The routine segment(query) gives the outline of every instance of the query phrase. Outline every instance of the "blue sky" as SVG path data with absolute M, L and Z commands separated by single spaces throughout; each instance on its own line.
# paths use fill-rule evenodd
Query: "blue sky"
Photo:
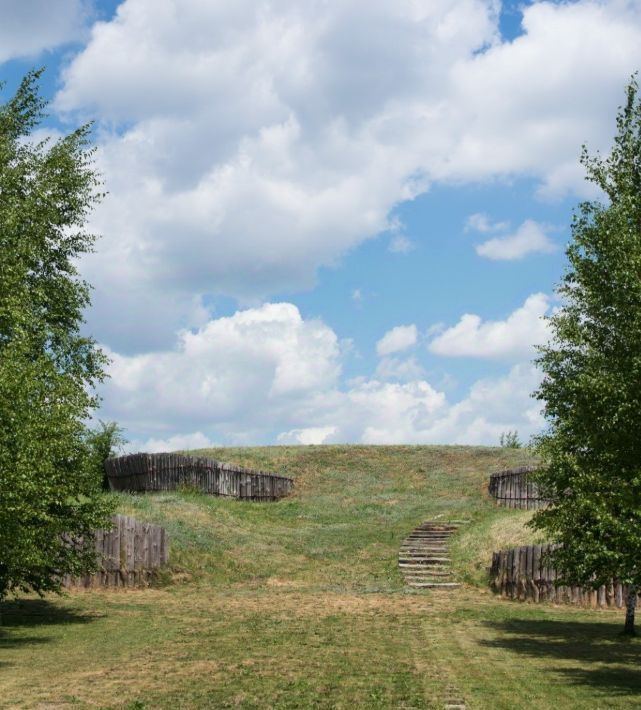
M 641 64 L 641 2 L 605 1 L 502 3 L 492 0 L 384 0 L 318 3 L 203 0 L 62 0 L 3 2 L 0 30 L 0 74 L 8 97 L 28 68 L 47 65 L 41 91 L 51 102 L 51 115 L 42 130 L 55 136 L 87 120 L 94 120 L 98 167 L 110 193 L 92 217 L 90 227 L 103 235 L 96 252 L 79 265 L 95 291 L 86 326 L 113 358 L 99 416 L 124 425 L 133 449 L 160 450 L 216 444 L 313 443 L 497 443 L 502 431 L 518 430 L 524 440 L 543 426 L 537 402 L 530 397 L 541 376 L 533 365 L 534 347 L 548 337 L 544 317 L 555 305 L 553 290 L 562 273 L 572 211 L 581 199 L 594 196 L 578 162 L 581 144 L 607 151 L 626 81 Z

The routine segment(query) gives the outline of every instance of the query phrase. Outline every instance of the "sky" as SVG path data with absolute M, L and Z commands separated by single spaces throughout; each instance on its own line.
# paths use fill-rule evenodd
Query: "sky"
M 78 269 L 94 288 L 85 326 L 112 360 L 97 417 L 123 426 L 131 450 L 159 451 L 220 445 L 355 443 L 382 444 L 498 444 L 502 432 L 517 431 L 524 443 L 544 427 L 540 402 L 531 397 L 542 377 L 532 360 L 548 336 L 547 316 L 558 306 L 554 290 L 563 273 L 573 211 L 582 199 L 599 199 L 578 161 L 582 147 L 607 153 L 615 130 L 615 117 L 631 74 L 641 67 L 641 1 L 501 2 L 494 0 L 77 0 L 0 0 L 0 77 L 5 101 L 30 68 L 46 66 L 40 89 L 49 102 L 49 116 L 36 135 L 55 138 L 93 120 L 96 164 L 109 194 L 91 215 L 88 229 L 101 235 L 95 253 L 82 258 Z

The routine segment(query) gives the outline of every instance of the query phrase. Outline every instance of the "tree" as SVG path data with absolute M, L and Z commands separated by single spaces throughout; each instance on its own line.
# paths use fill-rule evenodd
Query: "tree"
M 524 446 L 519 438 L 517 429 L 513 431 L 509 430 L 508 431 L 501 433 L 499 440 L 500 446 L 503 448 L 521 449 Z
M 641 584 L 641 101 L 635 76 L 627 87 L 627 100 L 617 115 L 617 132 L 610 155 L 590 157 L 584 145 L 581 158 L 588 179 L 602 190 L 607 200 L 582 202 L 572 222 L 572 237 L 567 252 L 568 265 L 558 290 L 562 304 L 558 312 L 549 318 L 552 338 L 547 346 L 540 348 L 538 362 L 545 376 L 535 396 L 544 402 L 544 414 L 549 428 L 536 442 L 543 466 L 537 477 L 545 495 L 555 501 L 552 506 L 537 513 L 532 524 L 552 535 L 553 541 L 563 544 L 553 557 L 565 583 L 596 587 L 615 579 L 629 585 L 624 633 L 634 635 L 634 616 L 638 589 Z
M 90 532 L 94 528 L 106 524 L 111 505 L 100 492 L 101 480 L 93 466 L 84 423 L 97 403 L 94 387 L 103 379 L 106 359 L 93 340 L 81 335 L 82 314 L 89 301 L 89 286 L 80 279 L 75 265 L 78 257 L 91 250 L 95 238 L 85 230 L 87 215 L 101 195 L 89 141 L 90 126 L 85 126 L 56 141 L 32 141 L 33 131 L 44 117 L 45 102 L 39 97 L 37 86 L 41 70 L 28 73 L 12 99 L 0 106 L 0 600 L 13 590 L 58 591 L 62 574 L 82 574 L 95 564 Z
M 86 440 L 92 455 L 92 464 L 97 474 L 102 479 L 102 486 L 103 490 L 109 490 L 109 482 L 104 467 L 104 462 L 109 458 L 119 453 L 127 442 L 122 428 L 115 422 L 105 422 L 99 419 L 99 424 L 97 428 L 88 430 L 86 434 Z

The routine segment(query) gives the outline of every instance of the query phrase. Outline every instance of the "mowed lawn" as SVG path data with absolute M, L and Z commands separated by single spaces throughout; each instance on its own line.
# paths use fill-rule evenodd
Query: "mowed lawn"
M 641 708 L 641 642 L 620 639 L 623 611 L 597 611 L 561 606 L 522 604 L 497 599 L 484 588 L 483 570 L 492 546 L 490 536 L 523 538 L 522 512 L 497 510 L 483 493 L 490 471 L 527 462 L 525 451 L 463 447 L 278 447 L 207 451 L 213 457 L 295 476 L 296 494 L 276 504 L 257 504 L 206 497 L 190 492 L 118 497 L 120 511 L 167 526 L 171 537 L 171 566 L 158 587 L 145 590 L 74 592 L 65 597 L 23 598 L 3 604 L 0 634 L 0 707 L 205 708 L 443 708 L 447 701 L 464 703 L 467 708 Z M 457 573 L 471 584 L 452 592 L 405 590 L 396 566 L 399 543 L 416 524 L 429 518 L 470 520 L 454 549 Z

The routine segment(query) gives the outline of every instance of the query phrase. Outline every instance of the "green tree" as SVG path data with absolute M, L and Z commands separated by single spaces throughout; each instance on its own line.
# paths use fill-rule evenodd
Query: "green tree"
M 93 340 L 81 335 L 82 314 L 89 301 L 89 286 L 80 279 L 75 265 L 78 257 L 91 250 L 95 238 L 85 230 L 86 218 L 100 196 L 100 182 L 94 170 L 87 125 L 54 142 L 33 140 L 33 132 L 43 118 L 45 105 L 37 92 L 41 70 L 28 73 L 12 99 L 0 106 L 0 600 L 13 590 L 58 590 L 60 574 L 81 574 L 94 564 L 90 530 L 106 523 L 111 504 L 100 494 L 101 480 L 92 464 L 85 423 L 97 403 L 94 386 L 103 379 L 106 359 Z
M 513 431 L 509 430 L 508 431 L 501 433 L 499 440 L 500 446 L 504 448 L 508 448 L 519 449 L 524 446 L 519 438 L 517 429 Z
M 124 435 L 124 430 L 115 422 L 105 422 L 99 419 L 99 425 L 94 429 L 89 429 L 86 434 L 86 440 L 91 452 L 92 458 L 92 463 L 97 475 L 101 478 L 103 490 L 110 490 L 108 479 L 104 467 L 104 462 L 109 458 L 119 453 L 127 442 L 127 440 Z
M 627 102 L 618 111 L 616 136 L 610 155 L 590 157 L 584 146 L 581 159 L 588 179 L 602 190 L 607 200 L 582 202 L 572 222 L 572 237 L 567 252 L 568 265 L 558 290 L 562 306 L 549 320 L 552 337 L 548 345 L 541 348 L 538 363 L 545 375 L 536 397 L 543 401 L 548 430 L 536 442 L 544 465 L 537 479 L 547 495 L 555 500 L 554 505 L 537 513 L 532 524 L 563 545 L 553 557 L 567 583 L 596 587 L 615 578 L 629 585 L 624 633 L 634 634 L 634 616 L 638 589 L 641 584 L 641 105 L 635 76 L 627 87 Z

